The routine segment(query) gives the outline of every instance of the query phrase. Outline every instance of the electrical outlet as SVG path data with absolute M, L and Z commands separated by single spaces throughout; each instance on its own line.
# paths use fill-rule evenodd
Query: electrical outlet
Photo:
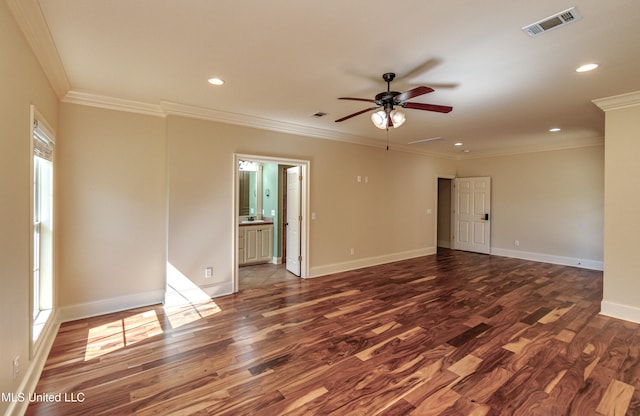
M 350 254 L 353 255 L 355 254 L 355 248 L 351 248 L 350 250 Z
M 211 267 L 206 267 L 205 270 L 205 278 L 211 278 L 213 274 L 213 268 Z
M 13 360 L 13 379 L 16 380 L 20 370 L 19 356 L 16 356 Z
M 514 242 L 514 246 L 518 247 L 520 246 L 520 242 L 519 240 L 515 240 Z

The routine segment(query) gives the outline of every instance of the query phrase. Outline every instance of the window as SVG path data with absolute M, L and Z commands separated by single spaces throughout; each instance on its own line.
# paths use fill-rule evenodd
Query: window
M 54 161 L 54 140 L 52 131 L 32 106 L 32 191 L 31 208 L 32 214 L 31 257 L 32 271 L 30 289 L 31 287 L 31 322 L 32 344 L 36 345 L 53 309 L 54 257 L 53 219 L 54 197 L 53 167 Z

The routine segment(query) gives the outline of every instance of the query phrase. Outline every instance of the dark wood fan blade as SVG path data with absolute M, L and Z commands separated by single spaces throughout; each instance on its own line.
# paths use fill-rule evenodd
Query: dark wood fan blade
M 376 101 L 372 99 L 361 98 L 345 97 L 341 97 L 337 99 L 346 100 L 351 100 L 368 102 L 375 103 Z
M 418 96 L 429 93 L 434 91 L 432 88 L 424 86 L 420 86 L 407 91 L 400 94 L 394 97 L 395 104 Z
M 377 107 L 374 107 L 368 108 L 352 114 L 346 116 L 339 119 L 335 120 L 335 122 L 340 122 L 351 118 L 375 109 L 380 108 L 376 106 Z
M 445 113 L 452 111 L 453 107 L 440 105 L 428 104 L 407 102 L 400 105 L 404 108 L 423 110 L 430 111 Z

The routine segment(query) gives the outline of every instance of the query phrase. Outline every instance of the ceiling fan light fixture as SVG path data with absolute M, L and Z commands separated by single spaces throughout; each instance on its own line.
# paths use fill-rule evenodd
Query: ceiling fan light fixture
M 224 82 L 222 79 L 215 77 L 211 77 L 213 78 L 209 78 L 208 81 L 210 84 L 218 86 L 224 84 Z
M 405 114 L 402 110 L 398 109 L 395 109 L 390 112 L 390 117 L 394 128 L 400 127 L 405 122 L 406 118 Z
M 584 72 L 588 72 L 593 70 L 597 68 L 599 65 L 595 63 L 590 63 L 582 65 L 576 69 L 576 72 L 580 72 L 578 73 Z
M 388 126 L 388 121 L 386 113 L 383 109 L 372 113 L 371 118 L 372 121 L 375 126 L 380 129 L 386 129 Z

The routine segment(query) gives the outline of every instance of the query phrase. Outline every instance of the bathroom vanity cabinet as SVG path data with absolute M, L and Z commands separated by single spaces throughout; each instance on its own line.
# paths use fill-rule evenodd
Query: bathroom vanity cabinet
M 273 223 L 264 223 L 260 224 L 239 224 L 238 259 L 239 266 L 245 265 L 265 263 L 269 263 L 273 261 Z

